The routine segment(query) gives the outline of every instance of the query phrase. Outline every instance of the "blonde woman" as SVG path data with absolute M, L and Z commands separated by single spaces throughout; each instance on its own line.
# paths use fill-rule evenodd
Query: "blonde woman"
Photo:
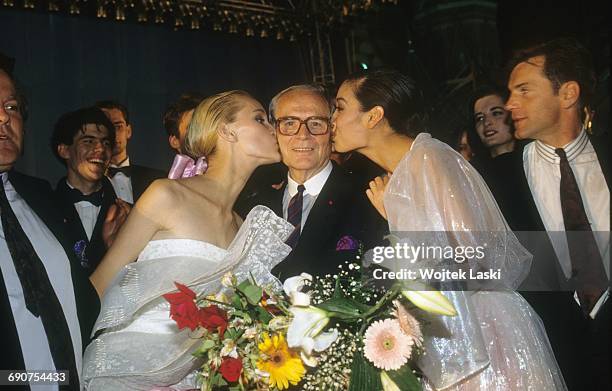
M 176 289 L 173 282 L 185 284 L 198 293 L 218 291 L 220 278 L 230 270 L 239 276 L 251 273 L 263 284 L 277 283 L 269 271 L 291 251 L 283 242 L 293 227 L 264 207 L 255 207 L 243 221 L 233 211 L 233 203 L 256 166 L 278 162 L 280 157 L 274 133 L 260 104 L 244 91 L 230 91 L 207 98 L 196 108 L 185 139 L 185 151 L 194 158 L 206 157 L 209 167 L 205 174 L 184 179 L 155 181 L 137 202 L 115 241 L 91 279 L 102 300 L 102 310 L 93 331 L 101 333 L 85 351 L 83 375 L 87 390 L 149 390 L 154 387 L 195 388 L 192 373 L 199 363 L 191 354 L 197 346 L 197 339 L 190 338 L 188 328 L 180 332 L 169 316 L 169 305 L 161 296 Z

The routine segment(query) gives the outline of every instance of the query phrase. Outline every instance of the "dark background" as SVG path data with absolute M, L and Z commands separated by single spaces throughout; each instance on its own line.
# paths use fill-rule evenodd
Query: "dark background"
M 129 107 L 134 134 L 128 148 L 132 162 L 167 170 L 172 158 L 161 120 L 165 108 L 183 92 L 192 91 L 208 95 L 221 91 L 238 88 L 249 91 L 264 104 L 278 91 L 292 84 L 310 82 L 313 76 L 306 50 L 308 38 L 301 38 L 294 42 L 211 31 L 205 28 L 196 31 L 176 30 L 170 26 L 69 15 L 62 13 L 53 14 L 24 10 L 17 0 L 14 7 L 0 6 L 0 51 L 16 59 L 15 74 L 30 101 L 30 116 L 27 125 L 25 157 L 17 164 L 21 171 L 48 179 L 53 183 L 64 174 L 64 167 L 53 158 L 48 144 L 53 124 L 62 113 L 104 99 L 116 99 Z M 342 26 L 325 32 L 331 39 L 335 78 L 329 86 L 333 90 L 347 74 L 366 64 L 369 68 L 383 66 L 397 68 L 414 78 L 423 90 L 432 134 L 450 142 L 457 130 L 471 125 L 471 115 L 467 106 L 471 92 L 481 83 L 492 81 L 504 82 L 501 67 L 513 51 L 557 36 L 575 36 L 591 49 L 600 83 L 595 103 L 596 114 L 594 127 L 599 133 L 609 130 L 609 15 L 605 1 L 557 1 L 427 0 L 401 1 L 396 5 L 384 5 L 353 18 Z

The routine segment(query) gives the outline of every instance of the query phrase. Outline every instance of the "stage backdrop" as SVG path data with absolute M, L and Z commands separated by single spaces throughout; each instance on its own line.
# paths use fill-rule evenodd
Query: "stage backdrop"
M 207 95 L 230 89 L 243 89 L 251 93 L 267 107 L 267 102 L 275 93 L 292 84 L 305 82 L 305 62 L 300 59 L 296 43 L 209 32 L 205 29 L 198 31 L 173 31 L 170 27 L 147 24 L 118 23 L 113 21 L 9 10 L 1 7 L 0 16 L 1 52 L 16 59 L 15 76 L 28 97 L 30 116 L 26 123 L 25 154 L 17 166 L 23 172 L 48 179 L 54 186 L 65 170 L 52 154 L 49 145 L 50 136 L 55 122 L 62 113 L 105 99 L 114 99 L 128 106 L 133 133 L 128 149 L 132 162 L 167 170 L 174 154 L 169 149 L 162 123 L 163 111 L 183 92 L 198 92 Z

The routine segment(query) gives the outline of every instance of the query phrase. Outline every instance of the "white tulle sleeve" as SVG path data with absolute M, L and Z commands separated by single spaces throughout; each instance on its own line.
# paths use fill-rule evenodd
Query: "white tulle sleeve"
M 460 269 L 501 269 L 501 279 L 489 286 L 481 281 L 481 289 L 515 289 L 529 272 L 531 256 L 521 245 L 506 223 L 490 191 L 477 171 L 449 146 L 433 138 L 429 134 L 421 133 L 415 140 L 410 151 L 406 154 L 392 175 L 385 196 L 385 205 L 391 233 L 396 235 L 400 242 L 417 247 L 423 244 L 444 247 L 473 246 L 484 246 L 485 259 L 470 259 L 461 264 L 445 259 L 426 260 L 432 266 L 454 266 Z M 419 365 L 423 372 L 436 389 L 443 389 L 459 382 L 486 367 L 489 359 L 476 314 L 473 307 L 469 283 L 463 286 L 464 292 L 443 283 L 439 286 L 456 307 L 458 315 L 454 317 L 431 316 L 428 328 L 430 334 L 425 343 L 426 354 L 420 358 Z M 419 261 L 412 264 L 396 259 L 385 264 L 389 269 L 416 268 L 423 266 Z

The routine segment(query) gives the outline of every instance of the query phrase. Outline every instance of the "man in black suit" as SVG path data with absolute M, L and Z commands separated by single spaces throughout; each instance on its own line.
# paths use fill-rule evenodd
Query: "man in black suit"
M 608 175 L 607 144 L 602 144 L 587 132 L 590 111 L 588 105 L 593 93 L 595 80 L 590 62 L 590 53 L 574 39 L 556 39 L 521 53 L 511 62 L 508 86 L 511 94 L 505 107 L 512 112 L 517 138 L 536 140 L 526 146 L 523 153 L 523 166 L 525 186 L 537 211 L 533 224 L 534 230 L 547 231 L 541 247 L 552 247 L 548 258 L 535 257 L 531 273 L 547 273 L 557 277 L 557 291 L 532 295 L 531 303 L 543 319 L 564 376 L 570 390 L 602 390 L 611 388 L 609 369 L 610 361 L 610 302 L 608 298 L 610 287 L 609 276 L 610 252 L 610 191 Z M 550 276 L 534 276 L 539 280 L 551 280 Z M 556 272 L 546 266 L 552 259 Z
M 103 112 L 95 107 L 87 107 L 62 115 L 56 124 L 51 139 L 51 147 L 58 160 L 67 167 L 67 176 L 60 180 L 56 189 L 56 193 L 66 225 L 80 239 L 75 247 L 75 251 L 82 267 L 90 274 L 94 271 L 106 252 L 107 247 L 103 235 L 104 222 L 108 212 L 114 213 L 117 208 L 125 216 L 130 210 L 127 203 L 117 198 L 109 179 L 104 176 L 111 159 L 112 148 L 115 142 L 115 130 L 113 125 Z
M 8 72 L 0 69 L 0 229 L 0 308 L 2 344 L 3 351 L 0 355 L 0 370 L 69 370 L 70 385 L 60 387 L 69 390 L 80 390 L 80 375 L 83 350 L 90 340 L 90 334 L 99 311 L 100 304 L 96 292 L 78 263 L 73 250 L 75 239 L 67 232 L 54 202 L 54 193 L 46 181 L 21 174 L 12 169 L 22 152 L 25 114 L 25 104 L 16 90 L 14 82 Z M 3 389 L 9 389 L 4 382 Z M 60 389 L 56 386 L 46 389 Z
M 372 238 L 368 233 L 368 217 L 376 217 L 364 194 L 348 173 L 330 160 L 331 148 L 330 127 L 331 106 L 323 89 L 316 86 L 300 85 L 287 88 L 275 96 L 270 103 L 270 118 L 276 130 L 283 163 L 288 167 L 288 173 L 283 185 L 277 188 L 269 186 L 250 199 L 250 206 L 264 204 L 297 227 L 287 242 L 294 248 L 289 256 L 272 270 L 282 279 L 304 272 L 315 275 L 334 274 L 339 264 L 347 260 L 353 260 L 360 242 L 367 246 Z M 250 208 L 243 208 L 245 214 Z
M 96 103 L 96 106 L 104 111 L 114 126 L 116 135 L 116 142 L 114 147 L 110 165 L 107 174 L 118 197 L 133 205 L 150 184 L 156 179 L 165 178 L 167 174 L 162 171 L 155 169 L 139 165 L 131 164 L 127 149 L 129 140 L 132 135 L 132 128 L 129 118 L 129 114 L 126 107 L 114 101 L 101 101 Z
M 194 111 L 204 97 L 198 94 L 188 94 L 186 93 L 181 95 L 177 101 L 169 106 L 163 116 L 163 124 L 168 136 L 168 142 L 171 148 L 178 154 L 183 154 L 183 145 L 185 136 Z

